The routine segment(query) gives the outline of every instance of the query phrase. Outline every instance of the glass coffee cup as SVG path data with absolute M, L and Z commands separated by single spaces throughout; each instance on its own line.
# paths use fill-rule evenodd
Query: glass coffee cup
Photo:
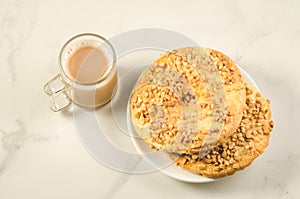
M 44 91 L 49 95 L 50 103 L 49 108 L 56 112 L 66 108 L 73 102 L 83 107 L 90 108 L 94 108 L 99 107 L 109 102 L 115 94 L 117 83 L 116 56 L 114 49 L 108 40 L 98 35 L 90 33 L 85 33 L 73 37 L 65 43 L 60 52 L 58 62 L 60 73 L 47 82 L 44 87 Z

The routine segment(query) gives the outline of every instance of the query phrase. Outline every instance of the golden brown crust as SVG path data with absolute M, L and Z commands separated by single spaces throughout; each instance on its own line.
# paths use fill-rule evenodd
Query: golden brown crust
M 153 148 L 157 149 L 166 147 L 177 133 L 178 125 L 178 120 L 180 119 L 181 111 L 177 97 L 167 88 L 152 83 L 148 83 L 136 88 L 132 94 L 130 105 L 131 115 L 132 120 L 134 124 L 134 128 L 147 143 L 151 143 Z
M 243 79 L 241 74 L 238 68 L 235 64 L 229 57 L 224 54 L 220 52 L 209 48 L 205 48 L 208 54 L 209 53 L 211 57 L 218 69 L 219 73 L 222 77 L 223 82 L 225 85 L 238 84 L 243 84 Z
M 203 158 L 199 158 L 198 154 L 188 155 L 171 154 L 171 156 L 174 160 L 176 164 L 185 169 L 194 173 L 199 174 L 211 178 L 218 178 L 233 174 L 237 171 L 243 169 L 252 163 L 254 159 L 263 153 L 268 144 L 270 135 L 269 135 L 273 127 L 273 123 L 271 120 L 271 112 L 269 102 L 269 100 L 265 99 L 256 89 L 246 84 L 246 108 L 243 115 L 241 123 L 232 136 L 225 139 L 223 143 L 219 144 L 207 155 Z
M 221 52 L 208 48 L 204 48 L 205 52 L 210 56 L 210 58 L 216 67 L 219 75 L 223 84 L 226 104 L 225 111 L 226 109 L 226 116 L 223 128 L 218 141 L 220 143 L 226 138 L 232 135 L 237 127 L 238 127 L 242 117 L 245 106 L 245 101 L 246 97 L 245 88 L 242 76 L 238 68 L 232 60 Z M 193 63 L 196 56 L 191 53 L 189 53 L 198 47 L 190 47 L 176 50 L 175 49 L 175 53 L 189 60 Z M 203 143 L 201 139 L 195 140 L 194 141 L 186 153 L 194 153 L 199 151 Z M 204 129 L 208 130 L 210 126 L 209 118 L 205 115 L 206 116 L 199 119 L 205 121 L 206 120 Z M 201 113 L 205 111 L 200 110 Z M 200 91 L 203 93 L 203 89 Z M 210 91 L 207 90 L 206 93 Z
M 199 58 L 199 54 L 205 53 L 204 57 L 217 66 L 217 76 L 219 74 L 224 85 L 224 90 L 226 105 L 225 107 L 226 115 L 223 128 L 218 139 L 219 143 L 231 135 L 240 123 L 245 103 L 245 90 L 241 75 L 235 64 L 226 56 L 220 52 L 209 49 L 202 50 L 202 48 L 195 47 L 185 48 L 166 53 L 157 60 L 141 75 L 135 89 L 139 89 L 150 83 L 156 85 L 166 86 L 179 100 L 180 105 L 191 105 L 190 101 L 185 100 L 189 98 L 196 100 L 197 109 L 199 122 L 198 126 L 199 132 L 191 133 L 187 136 L 183 135 L 177 139 L 184 137 L 191 137 L 191 144 L 187 138 L 187 144 L 175 143 L 178 147 L 170 147 L 166 149 L 170 152 L 184 153 L 191 154 L 199 151 L 203 143 L 205 137 L 211 129 L 213 119 L 212 114 L 212 97 L 206 81 L 201 76 L 199 70 L 197 70 Z M 173 129 L 169 129 L 160 133 L 160 138 L 149 138 L 142 136 L 153 148 L 160 149 L 164 149 L 171 141 L 174 137 L 174 133 L 178 133 L 178 127 L 180 124 L 171 123 Z M 139 134 L 146 129 L 149 132 L 148 126 L 150 121 L 146 121 L 143 127 L 137 121 L 133 119 L 134 126 L 138 126 L 137 130 Z M 137 114 L 138 109 L 134 108 L 134 103 L 131 99 L 131 112 Z M 139 96 L 142 101 L 145 96 Z M 151 136 L 157 134 L 148 134 Z M 192 64 L 196 61 L 196 65 Z M 179 88 L 178 83 L 181 83 Z M 170 138 L 169 134 L 173 135 Z M 185 99 L 182 101 L 179 99 Z M 138 93 L 133 92 L 137 95 Z
M 225 125 L 223 131 L 222 136 L 219 140 L 220 143 L 226 138 L 232 135 L 237 127 L 238 127 L 242 117 L 245 106 L 246 93 L 243 79 L 241 74 L 238 68 L 232 60 L 224 54 L 218 51 L 208 48 L 204 49 L 209 53 L 211 58 L 214 62 L 217 68 L 223 82 L 225 91 L 226 105 L 227 103 L 226 110 L 226 118 Z

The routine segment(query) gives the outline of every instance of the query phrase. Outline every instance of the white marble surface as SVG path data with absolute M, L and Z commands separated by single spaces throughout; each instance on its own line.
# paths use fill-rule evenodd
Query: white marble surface
M 0 77 L 1 81 L 0 142 L 0 199 L 28 198 L 33 199 L 71 198 L 76 199 L 87 198 L 91 199 L 108 198 L 173 198 L 275 198 L 299 198 L 300 160 L 298 119 L 300 119 L 300 71 L 298 59 L 300 50 L 300 1 L 293 0 L 243 1 L 232 0 L 226 1 L 176 1 L 172 0 L 162 1 L 110 1 L 68 0 L 64 1 L 8 0 L 0 0 Z M 189 184 L 174 180 L 158 172 L 142 175 L 131 175 L 117 172 L 100 164 L 89 155 L 82 146 L 77 136 L 72 119 L 68 114 L 54 113 L 49 110 L 47 96 L 43 93 L 42 86 L 47 80 L 58 72 L 57 56 L 63 42 L 74 34 L 85 32 L 96 32 L 109 38 L 121 32 L 147 27 L 167 28 L 189 36 L 202 45 L 218 49 L 228 54 L 252 76 L 262 91 L 271 101 L 275 125 L 270 144 L 265 153 L 248 168 L 232 177 L 210 184 Z

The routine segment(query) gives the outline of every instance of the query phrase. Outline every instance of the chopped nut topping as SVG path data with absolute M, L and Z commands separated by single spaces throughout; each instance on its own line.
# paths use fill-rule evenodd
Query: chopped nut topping
M 176 155 L 174 160 L 176 164 L 197 173 L 214 178 L 232 174 L 236 171 L 242 169 L 250 164 L 257 156 L 263 152 L 268 143 L 269 135 L 274 125 L 270 118 L 271 117 L 270 112 L 269 101 L 264 98 L 256 89 L 246 86 L 247 99 L 246 101 L 247 111 L 245 111 L 240 125 L 233 135 L 214 147 L 205 157 L 202 157 L 197 154 L 192 154 L 193 164 L 190 160 L 190 155 Z M 257 104 L 260 104 L 261 109 L 257 112 Z M 175 159 L 177 159 L 184 163 L 182 164 Z M 196 167 L 192 167 L 195 163 Z M 212 172 L 214 171 L 219 171 L 216 173 Z M 198 155 L 197 159 L 194 157 Z

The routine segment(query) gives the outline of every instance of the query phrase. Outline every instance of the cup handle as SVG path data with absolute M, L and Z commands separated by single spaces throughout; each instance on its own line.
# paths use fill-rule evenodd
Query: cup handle
M 65 91 L 66 91 L 66 87 L 64 82 L 63 82 L 61 77 L 60 74 L 58 74 L 50 80 L 44 85 L 44 91 L 48 94 L 49 98 L 49 106 L 52 111 L 57 112 L 67 107 L 71 104 L 72 101 L 71 100 L 67 95 Z

